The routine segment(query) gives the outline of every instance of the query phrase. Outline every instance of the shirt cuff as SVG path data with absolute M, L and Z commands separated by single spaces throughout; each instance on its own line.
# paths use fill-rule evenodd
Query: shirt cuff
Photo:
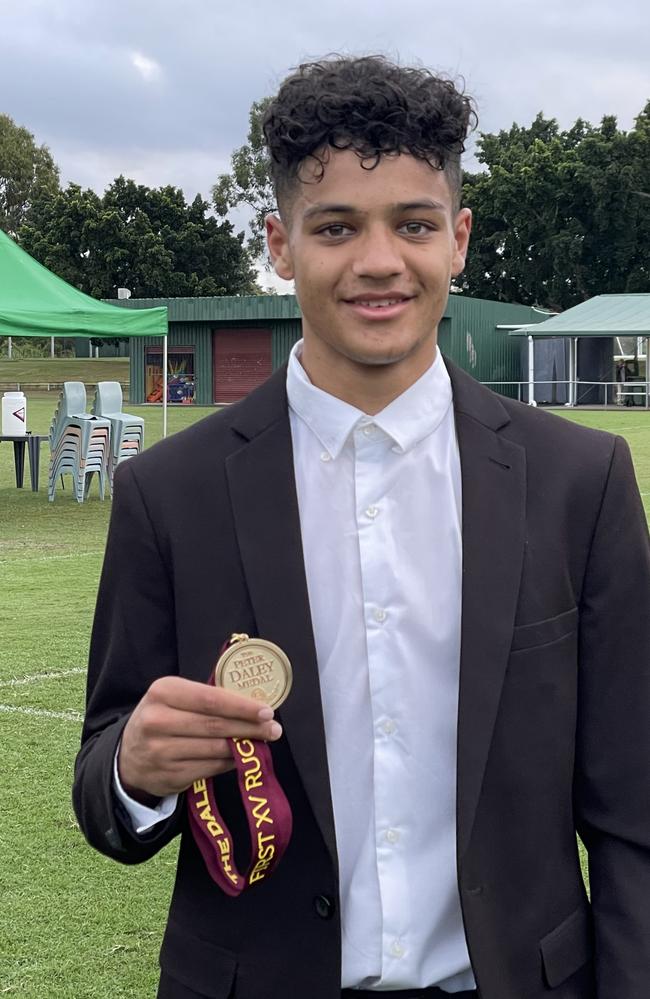
M 138 834 L 143 834 L 149 831 L 156 825 L 170 817 L 176 808 L 178 798 L 178 794 L 172 794 L 163 798 L 155 808 L 151 808 L 136 801 L 126 793 L 120 781 L 117 763 L 120 745 L 118 745 L 113 762 L 113 784 L 116 795 L 126 811 L 134 831 Z

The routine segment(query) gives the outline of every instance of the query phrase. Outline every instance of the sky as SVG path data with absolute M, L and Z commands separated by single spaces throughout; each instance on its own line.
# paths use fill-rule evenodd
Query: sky
M 209 201 L 212 184 L 229 168 L 231 151 L 245 143 L 251 102 L 274 92 L 285 75 L 297 64 L 334 52 L 359 55 L 381 52 L 404 64 L 420 64 L 462 80 L 478 106 L 480 132 L 529 124 L 539 111 L 569 127 L 578 116 L 596 124 L 606 114 L 614 114 L 626 129 L 650 97 L 650 4 L 645 0 L 479 0 L 396 0 L 334 0 L 310 5 L 303 0 L 229 0 L 55 0 L 0 0 L 0 109 L 49 147 L 65 183 L 72 181 L 101 193 L 119 173 L 153 187 L 171 184 L 182 188 L 189 200 L 198 192 Z M 470 150 L 466 167 L 478 168 Z M 243 229 L 245 216 L 232 218 Z

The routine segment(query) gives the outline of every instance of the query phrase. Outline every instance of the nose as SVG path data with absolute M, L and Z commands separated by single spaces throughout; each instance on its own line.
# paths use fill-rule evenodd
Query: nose
M 352 264 L 352 271 L 355 276 L 361 278 L 387 279 L 403 273 L 405 269 L 405 265 L 401 251 L 400 240 L 398 235 L 382 226 L 371 227 L 359 238 L 355 240 L 355 254 Z

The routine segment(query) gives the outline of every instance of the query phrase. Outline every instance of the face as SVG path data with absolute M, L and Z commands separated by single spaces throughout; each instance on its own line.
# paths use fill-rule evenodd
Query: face
M 331 150 L 322 179 L 316 183 L 310 167 L 305 168 L 285 224 L 273 215 L 267 219 L 267 237 L 276 272 L 285 279 L 294 280 L 303 316 L 303 363 L 314 384 L 341 396 L 337 386 L 351 380 L 390 377 L 401 392 L 421 376 L 434 360 L 438 325 L 444 313 L 451 279 L 463 270 L 471 223 L 470 210 L 454 211 L 452 196 L 444 173 L 407 154 L 383 157 L 375 168 L 367 171 L 354 151 Z

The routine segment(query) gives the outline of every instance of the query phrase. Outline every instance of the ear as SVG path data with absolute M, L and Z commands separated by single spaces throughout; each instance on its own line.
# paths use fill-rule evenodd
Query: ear
M 451 271 L 453 277 L 457 276 L 464 270 L 470 235 L 472 222 L 472 217 L 471 210 L 467 208 L 463 208 L 456 215 L 454 226 L 454 248 Z
M 286 280 L 291 280 L 295 277 L 289 243 L 289 236 L 287 228 L 278 215 L 268 214 L 265 220 L 265 224 L 268 249 L 276 274 Z

